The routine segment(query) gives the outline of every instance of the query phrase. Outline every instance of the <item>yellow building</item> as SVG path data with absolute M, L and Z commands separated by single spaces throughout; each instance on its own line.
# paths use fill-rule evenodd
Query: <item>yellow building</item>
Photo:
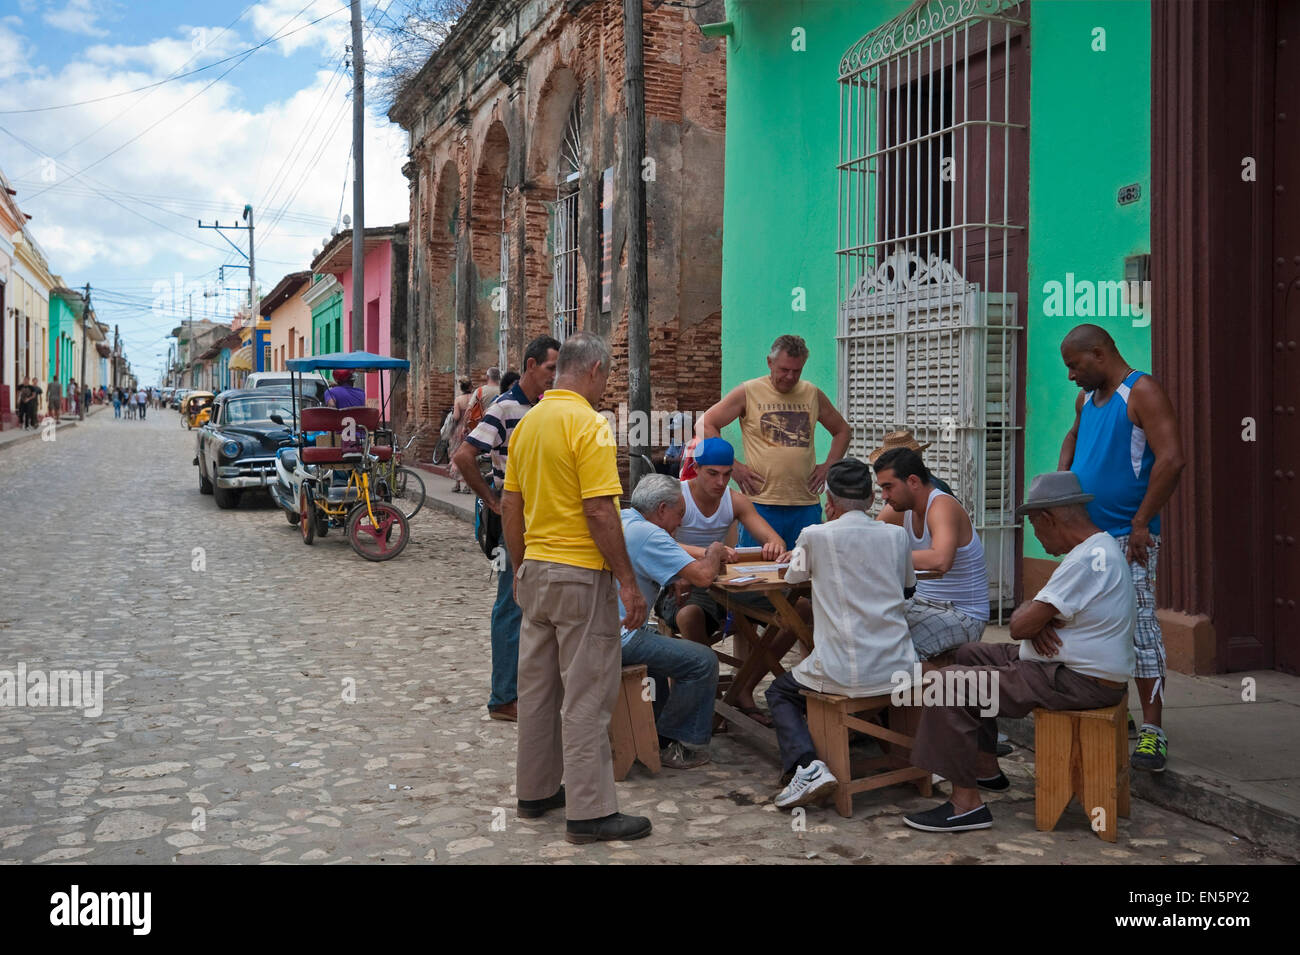
M 50 349 L 49 336 L 50 292 L 59 284 L 50 273 L 45 255 L 25 225 L 11 236 L 14 253 L 5 293 L 5 343 L 7 382 L 15 388 L 26 378 L 36 379 L 43 389 L 47 389 L 51 373 L 49 366 Z M 11 409 L 14 396 L 12 389 L 9 397 Z M 43 394 L 41 408 L 45 407 Z
M 263 371 L 283 371 L 287 360 L 305 356 L 312 351 L 312 317 L 310 308 L 303 299 L 303 294 L 310 288 L 311 271 L 302 271 L 285 275 L 270 292 L 261 299 L 259 311 L 263 321 L 269 323 L 269 332 L 266 339 L 269 347 L 269 358 Z

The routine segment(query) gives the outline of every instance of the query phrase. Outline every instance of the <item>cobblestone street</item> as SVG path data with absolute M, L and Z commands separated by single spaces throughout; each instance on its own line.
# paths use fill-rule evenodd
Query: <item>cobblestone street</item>
M 0 452 L 0 587 L 0 669 L 103 671 L 103 712 L 19 705 L 0 708 L 0 861 L 121 863 L 630 861 L 661 862 L 1244 863 L 1274 858 L 1229 834 L 1136 800 L 1114 847 L 1095 838 L 1081 809 L 1072 806 L 1053 834 L 1034 831 L 1032 774 L 1021 751 L 1003 762 L 1014 789 L 991 799 L 995 828 L 956 836 L 911 831 L 900 814 L 932 803 L 903 786 L 857 797 L 853 819 L 812 808 L 803 833 L 772 806 L 777 768 L 738 738 L 715 737 L 711 767 L 650 775 L 638 765 L 619 789 L 622 810 L 650 815 L 655 833 L 641 842 L 580 847 L 566 844 L 560 814 L 525 823 L 514 817 L 515 725 L 487 719 L 488 625 L 493 587 L 466 524 L 425 508 L 412 524 L 413 541 L 396 560 L 375 564 L 358 558 L 338 531 L 308 547 L 263 494 L 247 494 L 238 511 L 221 511 L 197 490 L 193 434 L 179 427 L 176 412 L 152 410 L 144 423 L 100 413 L 49 441 L 34 441 Z

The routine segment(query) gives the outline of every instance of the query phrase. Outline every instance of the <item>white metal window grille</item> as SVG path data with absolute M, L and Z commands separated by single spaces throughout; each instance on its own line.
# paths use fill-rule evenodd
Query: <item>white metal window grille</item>
M 838 270 L 839 400 L 853 430 L 851 452 L 863 457 L 882 443 L 885 432 L 907 428 L 928 448 L 922 457 L 967 509 L 986 549 L 993 619 L 1011 609 L 1014 597 L 1017 412 L 1018 281 L 1009 260 L 1022 242 L 1024 223 L 1012 221 L 1010 155 L 1028 126 L 1011 116 L 1010 69 L 1013 42 L 1026 24 L 1016 0 L 918 0 L 911 7 L 855 44 L 841 61 Z
M 497 366 L 503 374 L 507 369 L 507 353 L 509 322 L 508 294 L 509 282 L 509 241 L 507 225 L 507 210 L 508 190 L 503 184 L 501 199 L 500 242 L 499 254 L 500 262 L 500 307 L 498 320 L 499 328 L 498 349 L 499 353 Z
M 578 328 L 579 243 L 578 238 L 578 207 L 582 151 L 579 103 L 576 98 L 569 115 L 559 157 L 557 197 L 553 212 L 554 261 L 553 267 L 553 335 L 562 342 Z

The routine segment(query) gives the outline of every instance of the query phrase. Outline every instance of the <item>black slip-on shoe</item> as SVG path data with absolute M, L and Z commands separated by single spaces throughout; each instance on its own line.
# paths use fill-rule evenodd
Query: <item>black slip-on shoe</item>
M 651 821 L 645 817 L 614 813 L 601 818 L 575 821 L 570 819 L 566 825 L 566 839 L 569 843 L 586 844 L 601 841 L 630 841 L 648 836 L 652 829 Z
M 1000 771 L 996 776 L 984 779 L 976 779 L 977 786 L 981 789 L 992 792 L 1007 792 L 1011 787 L 1010 780 Z
M 990 828 L 992 824 L 992 816 L 987 806 L 983 805 L 973 810 L 958 814 L 950 801 L 928 811 L 909 814 L 904 816 L 904 822 L 914 829 L 933 832 L 955 832 Z
M 562 784 L 558 791 L 550 797 L 534 800 L 518 800 L 517 807 L 517 815 L 521 818 L 535 818 L 540 817 L 550 810 L 565 807 L 565 789 Z

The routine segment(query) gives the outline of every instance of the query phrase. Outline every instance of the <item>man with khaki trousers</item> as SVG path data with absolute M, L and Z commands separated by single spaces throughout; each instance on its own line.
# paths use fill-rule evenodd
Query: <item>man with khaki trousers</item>
M 615 443 L 607 421 L 594 410 L 605 389 L 612 359 L 607 343 L 591 333 L 571 334 L 558 353 L 555 382 L 511 435 L 502 500 L 503 529 L 515 574 L 516 599 L 523 612 L 519 641 L 517 791 L 519 817 L 536 819 L 552 808 L 566 808 L 566 840 L 572 843 L 637 839 L 651 833 L 650 819 L 618 813 L 608 726 L 617 699 L 621 668 L 619 596 L 626 610 L 621 626 L 636 631 L 648 615 L 624 543 L 617 500 L 623 491 L 617 469 Z

